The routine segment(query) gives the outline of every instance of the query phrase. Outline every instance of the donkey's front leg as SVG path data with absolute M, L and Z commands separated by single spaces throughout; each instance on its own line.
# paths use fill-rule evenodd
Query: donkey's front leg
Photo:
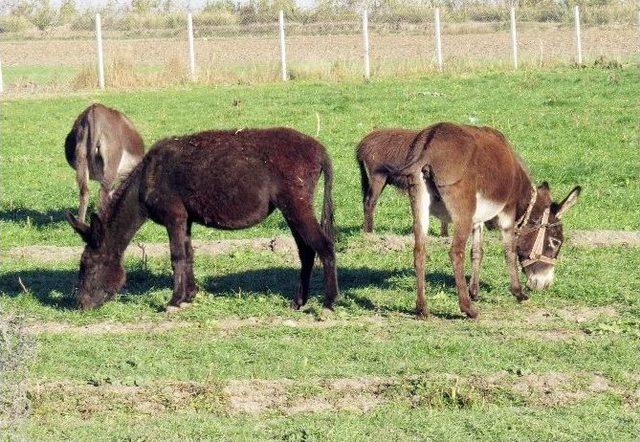
M 482 245 L 484 224 L 483 223 L 474 224 L 473 230 L 471 254 L 472 266 L 472 275 L 471 273 L 469 292 L 471 300 L 476 301 L 478 298 L 480 278 L 479 275 L 483 253 Z
M 523 301 L 528 299 L 528 297 L 523 290 L 519 278 L 516 248 L 517 244 L 513 227 L 505 229 L 501 229 L 504 247 L 505 249 L 505 258 L 510 279 L 510 291 L 515 296 L 518 301 Z
M 424 319 L 428 314 L 428 310 L 426 306 L 425 293 L 425 249 L 428 229 L 429 225 L 430 195 L 427 190 L 423 174 L 420 172 L 410 178 L 409 193 L 413 218 L 414 246 L 414 267 L 416 275 L 416 288 L 417 292 L 416 307 L 416 315 L 418 319 Z
M 450 251 L 450 256 L 454 269 L 455 282 L 459 297 L 459 305 L 462 312 L 472 319 L 477 317 L 478 313 L 472 306 L 465 277 L 465 268 L 464 264 L 465 258 L 465 247 L 469 236 L 472 230 L 472 222 L 469 218 L 468 220 L 456 220 L 454 223 L 454 234 Z
M 170 240 L 170 250 L 174 280 L 174 288 L 173 295 L 168 306 L 179 307 L 181 303 L 186 301 L 188 280 L 187 266 L 188 262 L 186 247 L 187 240 L 186 227 L 186 221 L 174 220 L 167 228 L 168 233 Z

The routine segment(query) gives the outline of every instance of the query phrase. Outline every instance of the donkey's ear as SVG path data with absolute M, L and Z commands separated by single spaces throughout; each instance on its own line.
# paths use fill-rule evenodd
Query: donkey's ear
M 555 214 L 557 218 L 561 218 L 577 201 L 578 197 L 581 192 L 581 186 L 576 186 L 561 203 L 558 204 L 558 208 Z
M 65 215 L 67 221 L 71 226 L 81 237 L 85 242 L 88 242 L 90 231 L 91 229 L 89 225 L 79 219 L 71 213 L 67 211 Z
M 547 190 L 547 192 L 550 188 L 549 185 L 547 181 L 543 181 L 539 186 L 539 189 L 543 190 Z
M 104 236 L 104 225 L 102 221 L 96 213 L 92 213 L 90 220 L 90 225 L 89 240 L 87 241 L 92 247 L 97 248 L 99 247 L 101 243 Z

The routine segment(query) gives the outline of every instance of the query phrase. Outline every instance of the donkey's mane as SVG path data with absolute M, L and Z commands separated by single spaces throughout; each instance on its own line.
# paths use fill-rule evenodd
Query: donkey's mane
M 104 222 L 108 222 L 119 209 L 129 189 L 134 182 L 141 174 L 145 164 L 144 160 L 139 163 L 127 174 L 113 193 L 107 204 L 100 208 L 99 215 L 100 219 Z

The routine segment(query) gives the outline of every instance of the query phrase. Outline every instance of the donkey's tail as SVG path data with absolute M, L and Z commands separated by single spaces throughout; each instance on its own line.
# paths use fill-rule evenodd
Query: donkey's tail
M 333 242 L 335 238 L 334 225 L 334 206 L 332 197 L 333 177 L 333 169 L 331 161 L 327 152 L 325 150 L 322 165 L 322 171 L 324 174 L 324 185 L 323 206 L 321 218 L 321 227 L 325 233 L 331 240 Z
M 362 200 L 364 201 L 368 192 L 370 185 L 369 178 L 366 167 L 363 161 L 359 158 L 357 159 L 359 167 L 361 179 L 361 186 Z

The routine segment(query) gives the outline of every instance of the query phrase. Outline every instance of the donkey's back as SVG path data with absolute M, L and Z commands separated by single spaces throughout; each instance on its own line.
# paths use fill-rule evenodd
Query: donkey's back
M 106 203 L 110 191 L 117 178 L 124 175 L 140 162 L 144 154 L 144 145 L 141 137 L 133 125 L 123 114 L 118 111 L 96 103 L 91 105 L 78 116 L 65 140 L 65 156 L 70 166 L 76 170 L 76 180 L 80 190 L 80 202 L 79 215 L 81 219 L 85 218 L 89 196 L 88 179 L 100 182 L 101 186 L 100 196 L 101 204 Z
M 162 200 L 174 200 L 171 204 L 185 210 L 190 220 L 220 229 L 240 229 L 255 225 L 267 216 L 277 207 L 285 213 L 292 211 L 291 202 L 300 200 L 308 204 L 322 171 L 331 173 L 331 165 L 324 146 L 312 138 L 289 128 L 273 128 L 220 131 L 208 131 L 182 137 L 172 137 L 161 141 L 147 154 L 143 184 L 143 200 L 150 208 L 152 219 Z

